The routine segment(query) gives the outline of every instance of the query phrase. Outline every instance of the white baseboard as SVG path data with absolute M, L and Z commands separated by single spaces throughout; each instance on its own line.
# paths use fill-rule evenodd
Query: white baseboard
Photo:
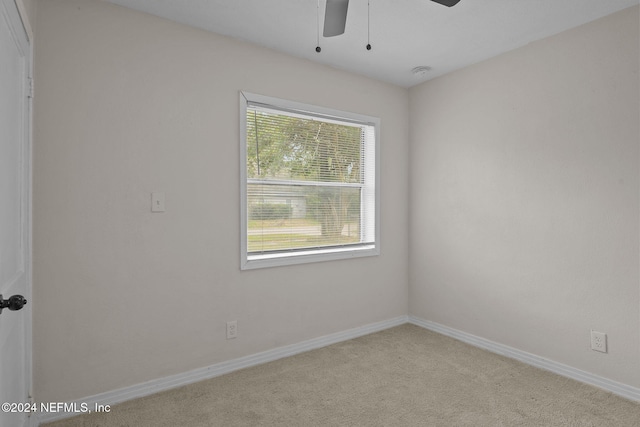
M 604 378 L 545 358 L 476 336 L 433 322 L 429 321 L 413 316 L 409 316 L 409 323 L 419 326 L 424 328 L 453 338 L 466 343 L 525 363 L 581 382 L 595 386 L 633 401 L 640 401 L 640 389 Z
M 96 404 L 101 405 L 111 405 L 138 398 L 181 386 L 223 375 L 241 369 L 258 365 L 290 356 L 387 329 L 407 323 L 409 316 L 400 316 L 395 318 L 312 339 L 298 343 L 219 363 L 213 365 L 123 388 L 83 398 L 69 403 L 78 407 L 84 404 L 89 408 L 94 408 Z M 57 412 L 59 413 L 38 413 L 38 424 L 55 421 L 77 415 L 73 413 Z

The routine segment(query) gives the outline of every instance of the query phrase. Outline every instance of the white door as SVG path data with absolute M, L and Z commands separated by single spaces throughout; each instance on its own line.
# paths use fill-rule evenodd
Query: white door
M 29 83 L 31 50 L 29 41 L 14 0 L 0 0 L 0 292 L 5 300 L 16 294 L 23 295 L 28 303 L 19 312 L 4 308 L 0 314 L 0 404 L 4 404 L 0 412 L 0 427 L 27 426 L 30 420 L 22 404 L 29 402 L 31 383 L 31 216 L 30 188 L 31 184 L 30 115 Z M 14 404 L 8 407 L 5 403 Z

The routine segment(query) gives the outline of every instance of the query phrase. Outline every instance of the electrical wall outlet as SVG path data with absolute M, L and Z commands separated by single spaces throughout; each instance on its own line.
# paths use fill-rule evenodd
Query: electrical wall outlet
M 591 349 L 600 352 L 607 353 L 607 335 L 604 333 L 591 330 Z
M 233 339 L 237 337 L 237 322 L 235 319 L 234 321 L 230 321 L 226 322 L 226 338 L 229 339 Z

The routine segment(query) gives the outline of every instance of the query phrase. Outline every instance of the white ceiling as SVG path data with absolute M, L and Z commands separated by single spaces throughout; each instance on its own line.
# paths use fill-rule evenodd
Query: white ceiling
M 370 42 L 373 48 L 367 52 L 367 0 L 350 0 L 345 34 L 330 38 L 320 37 L 321 52 L 317 54 L 317 12 L 318 0 L 106 0 L 114 3 L 195 27 L 244 40 L 292 55 L 402 86 L 408 87 L 510 50 L 638 4 L 640 0 L 461 0 L 456 6 L 449 8 L 427 0 L 370 0 Z M 416 66 L 428 66 L 433 69 L 424 75 L 415 75 L 410 71 Z M 324 0 L 320 0 L 320 25 L 324 24 Z

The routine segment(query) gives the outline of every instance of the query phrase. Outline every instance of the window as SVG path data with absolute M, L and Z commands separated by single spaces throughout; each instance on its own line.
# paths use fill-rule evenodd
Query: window
M 372 117 L 313 106 L 264 96 L 240 92 L 241 174 L 241 268 L 246 269 L 375 255 L 379 255 L 378 161 L 379 119 Z

